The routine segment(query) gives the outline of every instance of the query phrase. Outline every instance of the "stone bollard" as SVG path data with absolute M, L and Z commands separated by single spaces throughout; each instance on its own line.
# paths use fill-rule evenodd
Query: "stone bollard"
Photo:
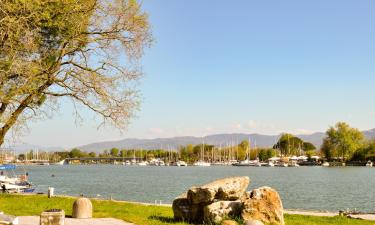
M 48 190 L 48 198 L 50 198 L 54 196 L 54 188 L 53 187 L 49 187 Z
M 40 225 L 64 225 L 65 214 L 64 210 L 56 209 L 50 209 L 52 210 L 47 210 L 41 213 L 40 218 Z
M 92 218 L 92 213 L 93 209 L 91 201 L 87 198 L 79 198 L 74 202 L 73 207 L 73 211 L 72 216 L 73 218 L 84 219 Z

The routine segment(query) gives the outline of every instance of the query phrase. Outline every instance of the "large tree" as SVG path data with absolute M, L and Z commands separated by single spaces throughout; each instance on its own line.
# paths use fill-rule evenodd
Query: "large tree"
M 140 5 L 134 0 L 1 0 L 0 5 L 0 147 L 3 143 L 5 136 L 11 128 L 22 126 L 30 119 L 39 118 L 49 115 L 57 109 L 56 100 L 60 97 L 69 97 L 76 105 L 83 105 L 101 116 L 103 123 L 108 122 L 120 128 L 125 128 L 138 105 L 138 97 L 135 85 L 137 80 L 141 74 L 138 62 L 143 53 L 143 48 L 151 43 L 151 38 L 147 15 L 140 9 Z
M 330 127 L 326 133 L 327 137 L 324 140 L 322 149 L 325 154 L 327 158 L 334 156 L 339 157 L 344 161 L 351 158 L 354 153 L 360 148 L 362 147 L 364 140 L 364 136 L 362 132 L 355 128 L 352 128 L 347 124 L 343 122 L 338 122 L 334 127 Z
M 316 148 L 313 144 L 309 142 L 305 142 L 301 139 L 300 138 L 293 135 L 291 134 L 285 133 L 280 136 L 280 137 L 278 141 L 273 147 L 275 149 L 279 149 L 281 154 L 285 156 L 292 155 L 299 155 L 303 154 L 302 150 L 305 152 L 310 152 L 316 149 Z

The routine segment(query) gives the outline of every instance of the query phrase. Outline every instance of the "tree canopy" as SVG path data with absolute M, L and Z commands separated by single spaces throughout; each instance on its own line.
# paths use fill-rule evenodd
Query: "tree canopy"
M 291 134 L 286 133 L 281 135 L 278 141 L 273 147 L 275 149 L 279 149 L 281 154 L 285 156 L 290 155 L 300 155 L 304 153 L 302 151 L 306 152 L 315 150 L 316 148 L 313 144 L 309 142 L 305 142 L 301 139 Z
M 69 97 L 77 106 L 81 105 L 88 108 L 101 116 L 103 123 L 108 122 L 119 128 L 125 128 L 138 106 L 139 99 L 136 88 L 136 81 L 141 75 L 138 59 L 142 56 L 144 47 L 148 46 L 151 42 L 151 37 L 147 14 L 142 11 L 139 4 L 134 0 L 35 0 L 31 1 L 23 0 L 5 0 L 0 2 L 0 147 L 3 143 L 5 135 L 13 127 L 19 127 L 25 124 L 29 119 L 42 118 L 53 113 L 57 108 L 57 97 Z
M 352 128 L 347 124 L 343 122 L 338 122 L 335 126 L 328 129 L 326 133 L 327 137 L 323 141 L 322 151 L 328 159 L 329 158 L 336 157 L 340 157 L 343 161 L 351 158 L 355 152 L 363 146 L 364 142 L 364 136 L 362 132 L 355 128 Z

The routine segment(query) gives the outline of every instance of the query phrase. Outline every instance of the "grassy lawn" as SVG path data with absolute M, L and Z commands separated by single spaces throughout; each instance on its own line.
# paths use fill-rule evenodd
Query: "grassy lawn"
M 140 225 L 148 225 L 187 224 L 180 222 L 174 222 L 172 209 L 170 207 L 154 206 L 148 206 L 136 204 L 119 202 L 92 200 L 94 209 L 94 217 L 111 217 L 120 219 Z M 19 195 L 0 195 L 0 210 L 8 214 L 19 216 L 24 215 L 39 215 L 43 210 L 55 208 L 62 209 L 65 211 L 68 216 L 72 213 L 73 198 L 67 198 L 57 197 L 50 199 L 42 195 L 29 195 L 25 196 Z M 342 217 L 332 217 L 334 218 L 293 215 L 285 215 L 286 224 L 289 225 L 364 225 L 370 224 L 375 225 L 375 222 L 369 221 L 349 219 Z

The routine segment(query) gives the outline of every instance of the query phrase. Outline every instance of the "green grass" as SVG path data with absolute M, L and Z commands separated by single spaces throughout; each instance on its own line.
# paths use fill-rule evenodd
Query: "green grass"
M 120 219 L 140 225 L 165 225 L 170 224 L 181 225 L 186 223 L 173 221 L 173 213 L 171 207 L 155 206 L 149 206 L 130 203 L 96 200 L 92 200 L 94 211 L 94 217 L 111 217 Z M 8 214 L 17 216 L 28 215 L 39 215 L 43 210 L 55 208 L 62 209 L 64 210 L 67 216 L 71 215 L 74 198 L 69 198 L 57 197 L 49 199 L 43 195 L 0 195 L 0 210 Z M 366 225 L 368 224 L 375 225 L 375 222 L 360 220 L 349 219 L 342 217 L 335 217 L 331 218 L 327 217 L 320 217 L 293 215 L 285 215 L 285 220 L 287 225 Z

